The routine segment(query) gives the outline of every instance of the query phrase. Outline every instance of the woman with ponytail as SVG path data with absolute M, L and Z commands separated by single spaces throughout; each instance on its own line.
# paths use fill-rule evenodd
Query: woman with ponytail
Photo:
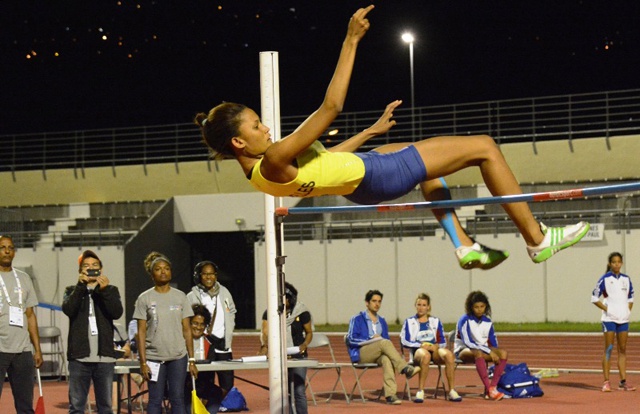
M 600 277 L 592 294 L 591 301 L 594 305 L 602 310 L 601 319 L 605 342 L 605 349 L 602 361 L 604 380 L 602 392 L 611 392 L 611 387 L 609 382 L 610 364 L 610 359 L 613 348 L 613 343 L 617 338 L 618 365 L 620 380 L 618 389 L 624 391 L 633 391 L 637 389 L 626 382 L 626 346 L 628 337 L 630 313 L 633 305 L 634 292 L 630 277 L 620 272 L 623 262 L 622 253 L 614 252 L 609 254 L 606 273 Z

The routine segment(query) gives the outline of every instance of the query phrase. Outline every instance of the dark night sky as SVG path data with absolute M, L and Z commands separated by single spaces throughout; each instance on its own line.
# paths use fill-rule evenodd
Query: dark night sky
M 205 111 L 222 100 L 242 102 L 259 109 L 258 52 L 265 50 L 280 51 L 281 115 L 306 115 L 319 106 L 336 61 L 350 14 L 369 1 L 343 0 L 90 0 L 1 0 L 0 5 L 0 134 L 165 124 L 190 122 L 194 112 Z M 404 29 L 411 29 L 416 37 L 415 52 L 416 106 L 432 105 L 639 88 L 640 56 L 640 0 L 375 0 L 376 8 L 370 15 L 372 27 L 360 47 L 345 111 L 378 110 L 395 98 L 410 102 L 409 51 L 399 37 Z

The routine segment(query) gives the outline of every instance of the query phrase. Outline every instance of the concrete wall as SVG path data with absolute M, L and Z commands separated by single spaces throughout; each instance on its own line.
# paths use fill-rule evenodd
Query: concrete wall
M 605 138 L 582 139 L 572 141 L 573 151 L 568 140 L 539 142 L 534 145 L 530 143 L 518 143 L 501 145 L 501 149 L 516 177 L 522 183 L 532 183 L 570 181 L 584 181 L 640 177 L 640 165 L 637 160 L 637 156 L 640 152 L 640 135 L 613 137 L 609 139 L 609 149 Z M 466 185 L 483 183 L 478 169 L 467 169 L 454 174 L 447 178 L 447 182 L 451 185 Z
M 316 323 L 346 323 L 353 314 L 364 309 L 364 295 L 368 289 L 379 289 L 384 295 L 381 313 L 388 321 L 403 320 L 415 311 L 413 304 L 418 293 L 426 291 L 432 298 L 433 313 L 445 322 L 455 322 L 464 312 L 464 300 L 469 291 L 480 289 L 489 295 L 495 320 L 506 322 L 574 321 L 579 322 L 594 322 L 599 320 L 600 311 L 590 303 L 591 292 L 598 278 L 604 273 L 609 252 L 620 251 L 625 257 L 624 269 L 640 287 L 640 262 L 636 254 L 640 249 L 640 230 L 629 233 L 606 230 L 602 241 L 584 241 L 542 264 L 533 264 L 528 257 L 523 240 L 512 234 L 502 234 L 497 237 L 481 236 L 478 241 L 490 246 L 509 250 L 511 257 L 500 266 L 491 270 L 463 270 L 458 267 L 450 242 L 439 236 L 427 238 L 377 239 L 337 240 L 331 241 L 286 242 L 284 248 L 286 277 L 299 291 L 299 299 L 309 306 Z M 266 305 L 266 275 L 265 244 L 256 244 L 256 321 Z M 632 313 L 632 320 L 640 321 L 640 310 Z
M 286 278 L 298 288 L 300 300 L 309 305 L 316 323 L 346 323 L 352 315 L 364 308 L 364 293 L 369 289 L 379 289 L 385 294 L 381 313 L 391 321 L 401 321 L 414 312 L 413 303 L 418 292 L 428 292 L 432 298 L 433 312 L 445 322 L 455 322 L 463 312 L 464 299 L 469 291 L 479 289 L 489 294 L 496 321 L 512 322 L 573 321 L 595 322 L 599 320 L 599 310 L 590 303 L 590 294 L 599 276 L 604 273 L 608 253 L 619 250 L 626 257 L 623 272 L 628 273 L 637 286 L 640 282 L 640 264 L 636 252 L 640 250 L 640 231 L 622 232 L 605 230 L 602 240 L 584 241 L 540 265 L 533 264 L 527 256 L 522 239 L 514 234 L 501 234 L 496 237 L 485 235 L 479 237 L 479 242 L 498 248 L 508 249 L 512 255 L 504 264 L 489 271 L 463 270 L 458 267 L 450 242 L 437 233 L 436 237 L 391 239 L 387 238 L 322 241 L 286 242 L 284 248 Z M 86 248 L 96 251 L 104 263 L 104 270 L 114 285 L 120 288 L 127 315 L 119 321 L 125 325 L 131 314 L 132 298 L 152 284 L 142 269 L 142 257 L 149 249 L 140 249 L 131 269 L 127 269 L 124 250 L 113 247 L 99 248 L 86 246 L 81 250 L 75 248 L 55 249 L 49 248 L 19 249 L 13 265 L 28 269 L 37 288 L 40 301 L 60 305 L 65 286 L 77 283 L 77 256 Z M 255 301 L 254 316 L 257 327 L 266 305 L 266 267 L 265 244 L 257 241 L 254 245 L 255 290 L 247 288 L 250 281 L 232 291 L 237 303 L 247 299 Z M 171 259 L 186 262 L 176 274 L 176 279 L 188 284 L 190 276 L 189 249 L 182 240 L 182 254 L 165 245 Z M 67 319 L 61 312 L 42 310 L 37 313 L 41 325 L 53 325 L 61 327 L 66 344 Z M 632 321 L 640 321 L 640 314 L 637 310 L 632 313 Z M 154 232 L 155 237 L 161 237 L 161 233 Z M 161 241 L 151 241 L 155 246 Z M 176 215 L 168 209 L 170 216 Z
M 227 160 L 219 162 L 192 162 L 129 166 L 90 168 L 82 170 L 73 169 L 16 172 L 15 176 L 8 172 L 0 173 L 0 182 L 3 188 L 2 206 L 89 202 L 167 199 L 179 195 L 187 195 L 254 192 L 236 161 Z M 530 143 L 502 144 L 501 149 L 520 182 L 535 182 L 582 181 L 639 177 L 640 170 L 636 155 L 640 153 L 640 135 L 614 137 L 609 139 L 610 150 L 604 138 L 574 140 L 572 152 L 568 141 L 553 141 L 537 143 L 535 147 Z M 447 181 L 452 185 L 466 185 L 482 183 L 481 177 L 477 169 L 468 169 L 450 176 Z
M 27 171 L 15 173 L 15 180 L 11 173 L 6 172 L 0 173 L 0 182 L 7 190 L 0 203 L 4 206 L 43 204 L 64 204 L 78 202 L 94 202 L 167 199 L 177 195 L 247 192 L 253 191 L 237 162 L 229 160 L 220 162 L 190 162 L 159 164 L 110 167 L 86 168 L 84 173 L 80 170 L 67 169 L 40 171 Z M 26 187 L 31 191 L 25 192 Z
M 28 269 L 38 293 L 38 301 L 61 306 L 65 287 L 76 284 L 78 279 L 78 256 L 86 249 L 93 250 L 100 258 L 103 264 L 103 273 L 109 278 L 110 283 L 118 287 L 124 300 L 125 275 L 124 266 L 124 252 L 121 248 L 110 246 L 99 248 L 92 246 L 85 246 L 81 249 L 75 248 L 60 248 L 18 249 L 13 263 L 15 267 Z
M 61 307 L 65 287 L 76 284 L 78 279 L 78 256 L 86 249 L 93 250 L 100 258 L 103 264 L 103 273 L 108 276 L 111 284 L 119 288 L 120 294 L 124 305 L 126 305 L 124 258 L 124 251 L 118 247 L 109 246 L 98 248 L 94 246 L 85 246 L 80 250 L 76 248 L 55 249 L 51 248 L 27 249 L 18 249 L 13 263 L 15 267 L 23 269 L 29 273 L 35 286 L 39 301 Z M 69 322 L 68 317 L 58 310 L 37 307 L 36 312 L 39 326 L 56 326 L 61 329 L 63 346 L 66 352 Z M 43 351 L 50 350 L 50 343 L 42 343 Z M 126 326 L 126 319 L 124 315 L 118 322 Z M 51 375 L 46 369 L 42 371 L 44 376 Z

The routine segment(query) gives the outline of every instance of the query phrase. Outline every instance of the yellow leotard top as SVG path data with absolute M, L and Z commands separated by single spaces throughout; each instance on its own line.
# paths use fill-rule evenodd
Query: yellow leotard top
M 311 197 L 325 195 L 344 195 L 351 194 L 357 187 L 364 177 L 365 169 L 362 159 L 351 152 L 328 152 L 320 142 L 315 141 L 312 145 L 299 155 L 296 159 L 298 167 L 298 174 L 295 179 L 287 183 L 275 183 L 264 178 L 260 172 L 261 159 L 253 166 L 249 179 L 252 185 L 259 191 L 278 197 L 286 196 L 295 197 Z

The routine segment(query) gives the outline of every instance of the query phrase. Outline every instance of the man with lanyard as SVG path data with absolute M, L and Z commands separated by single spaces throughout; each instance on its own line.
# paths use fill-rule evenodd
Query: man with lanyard
M 70 319 L 68 342 L 69 378 L 69 414 L 84 413 L 90 386 L 93 380 L 96 403 L 99 414 L 112 414 L 112 386 L 115 362 L 117 356 L 113 341 L 114 333 L 113 321 L 120 318 L 124 312 L 118 288 L 110 284 L 108 277 L 102 271 L 102 262 L 92 250 L 85 250 L 79 258 L 79 275 L 77 284 L 66 288 L 63 300 L 62 310 Z
M 4 379 L 5 375 L 8 374 L 14 400 L 15 409 L 18 414 L 29 413 L 34 413 L 33 404 L 33 384 L 35 372 L 34 366 L 39 368 L 43 363 L 40 345 L 36 315 L 33 309 L 39 303 L 29 275 L 12 267 L 12 263 L 15 256 L 15 248 L 12 238 L 0 234 L 0 378 Z M 2 391 L 0 387 L 0 398 Z
M 388 326 L 385 319 L 378 314 L 382 302 L 383 294 L 377 290 L 369 290 L 365 296 L 366 310 L 359 313 L 351 318 L 347 336 L 348 352 L 353 363 L 376 363 L 382 367 L 383 373 L 383 389 L 387 404 L 398 405 L 402 402 L 396 395 L 397 391 L 397 385 L 395 377 L 395 373 L 402 373 L 409 379 L 420 371 L 420 367 L 415 367 L 408 364 L 395 348 L 389 337 Z

